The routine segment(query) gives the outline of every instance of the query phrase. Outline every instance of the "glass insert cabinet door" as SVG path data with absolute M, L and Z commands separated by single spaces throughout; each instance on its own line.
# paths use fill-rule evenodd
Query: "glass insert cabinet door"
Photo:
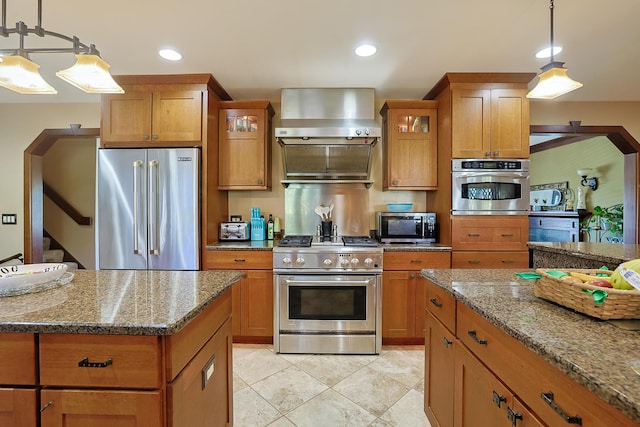
M 430 116 L 422 115 L 417 115 L 398 114 L 396 117 L 397 133 L 429 133 L 430 129 Z
M 250 115 L 234 114 L 233 112 L 229 112 L 226 116 L 226 128 L 227 132 L 233 133 L 237 133 L 258 132 L 258 122 L 259 118 L 255 115 Z

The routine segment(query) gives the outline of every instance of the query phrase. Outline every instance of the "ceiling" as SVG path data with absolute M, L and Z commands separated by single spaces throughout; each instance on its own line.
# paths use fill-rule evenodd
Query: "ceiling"
M 100 2 L 43 0 L 42 25 L 46 30 L 78 37 L 84 44 L 94 44 L 111 67 L 112 74 L 158 74 L 211 73 L 234 99 L 262 99 L 279 100 L 281 87 L 374 87 L 378 99 L 422 98 L 445 72 L 536 72 L 549 61 L 535 58 L 534 53 L 549 43 L 549 0 L 394 0 L 327 0 L 314 2 L 307 0 L 226 0 L 112 0 Z M 583 83 L 585 87 L 557 99 L 564 101 L 640 101 L 640 57 L 637 44 L 640 39 L 640 0 L 555 0 L 555 41 L 565 49 L 555 60 L 565 62 L 571 77 Z M 75 63 L 72 54 L 33 54 L 31 59 L 41 65 L 41 75 L 60 92 L 56 95 L 22 95 L 0 88 L 0 103 L 30 102 L 98 102 L 98 95 L 88 95 L 55 77 L 55 72 Z M 37 0 L 7 0 L 6 25 L 12 29 L 18 20 L 33 28 L 37 22 Z M 157 56 L 158 48 L 173 46 L 183 53 L 183 60 L 174 64 Z M 373 57 L 361 58 L 352 53 L 357 44 L 367 41 L 376 45 L 379 51 Z M 49 45 L 50 36 L 42 40 L 31 34 L 25 41 L 25 47 Z M 8 38 L 0 37 L 0 48 L 17 48 L 18 40 L 13 36 Z

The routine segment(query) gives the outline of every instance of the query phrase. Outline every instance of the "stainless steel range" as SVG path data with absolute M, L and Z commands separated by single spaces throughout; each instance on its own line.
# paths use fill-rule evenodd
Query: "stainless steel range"
M 383 250 L 376 241 L 367 236 L 345 237 L 332 236 L 328 237 L 304 235 L 300 236 L 285 236 L 273 251 L 273 259 L 275 302 L 274 349 L 279 353 L 379 354 L 381 349 L 381 310 Z

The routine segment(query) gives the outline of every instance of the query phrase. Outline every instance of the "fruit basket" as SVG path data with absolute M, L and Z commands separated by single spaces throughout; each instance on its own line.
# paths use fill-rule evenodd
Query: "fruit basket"
M 640 319 L 640 291 L 634 290 L 622 290 L 591 285 L 585 282 L 579 284 L 566 281 L 547 273 L 548 271 L 575 272 L 593 276 L 597 274 L 605 274 L 609 276 L 614 272 L 608 270 L 590 269 L 561 269 L 539 268 L 535 271 L 542 277 L 535 280 L 534 289 L 535 295 L 576 311 L 602 320 L 617 319 Z M 595 303 L 594 292 L 601 297 L 600 303 Z

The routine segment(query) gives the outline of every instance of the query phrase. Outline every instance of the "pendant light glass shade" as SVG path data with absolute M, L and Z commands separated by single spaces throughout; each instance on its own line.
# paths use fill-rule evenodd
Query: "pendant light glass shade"
M 75 65 L 67 69 L 56 72 L 57 76 L 87 93 L 124 93 L 124 91 L 114 80 L 109 72 L 109 65 L 97 55 L 85 54 L 76 54 L 77 61 Z
M 26 58 L 18 55 L 2 56 L 0 64 L 0 86 L 4 87 L 21 94 L 57 94 L 56 89 L 49 85 L 42 77 L 39 72 L 40 66 Z
M 567 69 L 562 66 L 563 62 L 553 62 L 542 68 L 542 71 L 539 76 L 539 81 L 535 87 L 527 94 L 527 98 L 546 99 L 553 99 L 583 86 L 583 84 L 570 78 L 567 73 Z

